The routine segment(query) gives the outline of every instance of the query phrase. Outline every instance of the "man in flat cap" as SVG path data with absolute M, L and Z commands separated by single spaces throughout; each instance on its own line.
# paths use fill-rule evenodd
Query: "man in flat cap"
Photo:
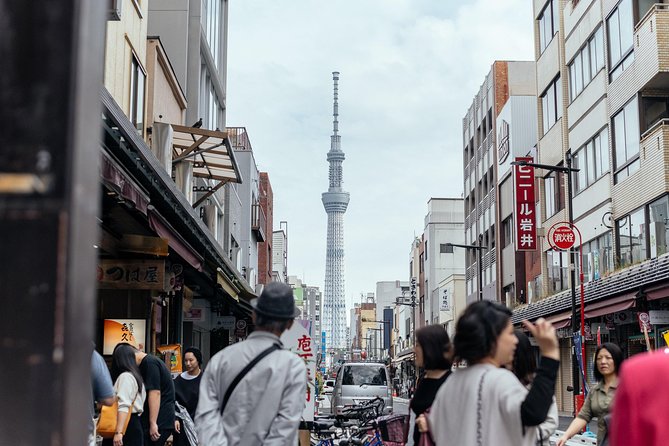
M 295 305 L 292 288 L 283 283 L 273 282 L 266 285 L 259 298 L 252 301 L 255 330 L 244 341 L 231 345 L 213 356 L 203 374 L 195 420 L 199 444 L 210 446 L 251 446 L 292 445 L 297 444 L 297 432 L 305 401 L 307 376 L 305 363 L 296 354 L 284 349 L 279 338 L 283 332 L 289 329 L 300 312 Z

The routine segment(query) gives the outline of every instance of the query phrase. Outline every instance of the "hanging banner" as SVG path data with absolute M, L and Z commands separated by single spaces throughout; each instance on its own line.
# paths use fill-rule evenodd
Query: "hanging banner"
M 306 404 L 302 414 L 302 421 L 308 423 L 313 423 L 315 410 L 316 388 L 316 351 L 313 350 L 312 338 L 310 334 L 311 330 L 311 321 L 296 319 L 291 328 L 283 333 L 280 339 L 285 348 L 295 353 L 303 359 L 307 368 L 307 386 L 305 398 Z
M 165 364 L 169 368 L 173 378 L 177 376 L 182 373 L 182 360 L 181 345 L 177 344 L 171 344 L 157 347 L 158 352 L 163 355 Z
M 516 237 L 516 251 L 535 251 L 537 247 L 536 211 L 535 184 L 534 167 L 530 166 L 514 165 L 515 208 L 514 217 Z M 515 161 L 533 162 L 533 157 L 516 157 Z
M 582 342 L 580 333 L 574 333 L 573 336 L 574 347 L 576 354 L 577 361 L 578 363 L 581 376 L 583 383 L 584 390 L 584 394 L 586 397 L 589 391 L 587 383 L 587 380 L 585 376 L 584 367 L 584 359 L 582 356 Z

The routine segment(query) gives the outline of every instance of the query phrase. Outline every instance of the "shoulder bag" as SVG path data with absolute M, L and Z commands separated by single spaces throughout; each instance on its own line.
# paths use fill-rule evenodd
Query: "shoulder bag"
M 274 344 L 263 351 L 241 370 L 237 376 L 235 377 L 226 391 L 220 410 L 221 417 L 223 414 L 224 410 L 231 395 L 234 390 L 239 383 L 245 376 L 258 362 L 271 353 L 282 348 L 279 344 Z
M 117 431 L 125 434 L 129 421 L 134 409 L 134 403 L 141 389 L 139 389 L 131 404 L 129 411 L 122 429 L 117 429 L 118 399 L 115 400 L 112 406 L 102 406 L 96 429 L 97 434 L 106 439 L 112 439 Z

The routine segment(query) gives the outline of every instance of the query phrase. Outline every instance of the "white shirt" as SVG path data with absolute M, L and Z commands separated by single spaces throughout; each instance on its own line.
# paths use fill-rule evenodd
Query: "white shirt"
M 130 372 L 123 372 L 118 377 L 114 386 L 116 394 L 118 398 L 118 412 L 128 412 L 132 403 L 133 406 L 132 413 L 138 414 L 142 414 L 146 395 L 144 386 L 142 386 L 141 392 L 138 393 L 138 386 L 135 378 Z
M 255 331 L 244 341 L 231 345 L 213 356 L 204 372 L 200 386 L 199 400 L 195 418 L 195 423 L 200 444 L 216 446 L 280 446 L 297 444 L 297 431 L 306 399 L 307 370 L 304 361 L 294 353 L 286 350 L 274 351 L 257 363 L 239 383 L 233 392 L 221 417 L 220 410 L 226 390 L 241 370 L 260 353 L 275 343 L 281 344 L 278 337 L 268 332 Z
M 535 446 L 537 438 L 537 429 L 532 427 L 523 430 L 521 418 L 521 406 L 528 392 L 511 371 L 488 364 L 477 364 L 454 372 L 439 389 L 429 415 L 429 427 L 437 446 L 478 446 L 478 432 L 480 432 L 482 446 Z M 478 414 L 478 394 L 480 379 L 486 373 L 481 393 L 480 424 Z

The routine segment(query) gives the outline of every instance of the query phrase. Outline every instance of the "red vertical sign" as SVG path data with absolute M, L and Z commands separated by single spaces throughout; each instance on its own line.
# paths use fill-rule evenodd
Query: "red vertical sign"
M 533 251 L 537 249 L 537 243 L 535 193 L 535 188 L 534 167 L 518 165 L 514 165 L 515 207 L 515 213 L 514 217 L 516 233 L 516 251 Z M 517 157 L 515 161 L 533 162 L 533 157 Z

